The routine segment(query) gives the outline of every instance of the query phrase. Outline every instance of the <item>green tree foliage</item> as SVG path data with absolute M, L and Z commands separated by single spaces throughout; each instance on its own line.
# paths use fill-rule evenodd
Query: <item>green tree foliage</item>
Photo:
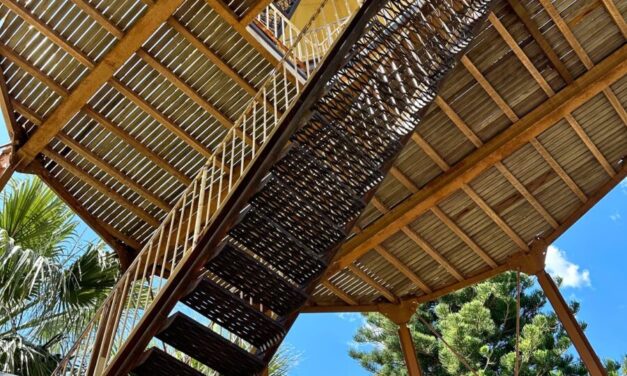
M 432 303 L 422 305 L 409 323 L 410 328 L 422 369 L 426 375 L 469 375 L 473 374 L 447 346 L 434 335 L 418 318 L 419 317 L 431 325 L 453 349 L 457 351 L 479 375 L 513 375 L 515 365 L 517 281 L 515 273 L 506 273 L 490 280 L 448 295 Z M 553 375 L 588 375 L 585 367 L 569 350 L 571 342 L 555 314 L 545 308 L 547 301 L 543 293 L 534 287 L 532 278 L 522 275 L 521 279 L 520 342 L 520 376 Z M 365 326 L 360 328 L 354 338 L 357 345 L 350 353 L 366 370 L 381 376 L 392 376 L 407 375 L 406 369 L 397 334 L 397 326 L 380 314 L 365 314 Z M 617 362 L 608 361 L 607 365 L 613 374 L 618 376 L 621 368 Z M 574 312 L 578 312 L 579 306 L 575 301 L 570 307 Z
M 11 182 L 0 199 L 0 371 L 20 375 L 40 376 L 50 374 L 60 358 L 74 341 L 116 281 L 119 273 L 119 268 L 112 254 L 106 252 L 103 244 L 92 244 L 81 241 L 77 235 L 78 222 L 70 210 L 48 189 L 37 178 Z

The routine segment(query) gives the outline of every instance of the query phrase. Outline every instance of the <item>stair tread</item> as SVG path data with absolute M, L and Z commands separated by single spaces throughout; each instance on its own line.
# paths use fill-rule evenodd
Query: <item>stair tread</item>
M 285 316 L 302 305 L 307 299 L 307 295 L 302 291 L 289 283 L 283 278 L 241 250 L 235 244 L 226 241 L 218 255 L 206 264 L 206 268 L 226 282 L 234 286 L 256 302 L 268 307 L 281 316 Z
M 238 296 L 231 293 L 207 278 L 202 278 L 190 294 L 184 297 L 181 302 L 243 339 L 263 351 L 281 340 L 285 334 L 285 329 L 269 317 L 253 307 Z
M 276 224 L 254 208 L 250 208 L 246 213 L 231 230 L 229 234 L 232 238 L 273 266 L 301 286 L 306 284 L 321 273 L 326 267 L 326 263 L 321 260 L 319 255 L 290 235 Z
M 207 327 L 200 324 L 181 312 L 177 312 L 169 318 L 166 324 L 156 337 L 161 340 L 225 376 L 249 376 L 261 371 L 264 367 L 263 360 L 243 349 Z
M 131 373 L 131 375 L 138 376 L 170 376 L 174 375 L 183 376 L 204 376 L 204 374 L 163 351 L 154 347 L 144 353 L 143 357 Z

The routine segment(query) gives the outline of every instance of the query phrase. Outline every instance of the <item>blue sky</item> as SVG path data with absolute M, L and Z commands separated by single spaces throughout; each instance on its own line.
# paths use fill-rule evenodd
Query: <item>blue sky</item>
M 577 223 L 555 242 L 546 261 L 551 272 L 564 278 L 562 292 L 566 298 L 579 300 L 582 304 L 578 318 L 588 323 L 587 336 L 601 358 L 618 358 L 627 353 L 627 276 L 625 270 L 627 264 L 627 180 L 612 191 Z M 299 317 L 285 341 L 294 351 L 300 354 L 300 360 L 291 374 L 295 376 L 324 375 L 331 376 L 368 375 L 348 354 L 354 334 L 362 322 L 357 314 L 306 314 Z M 4 123 L 0 120 L 0 145 L 9 142 Z M 85 233 L 86 238 L 91 238 L 94 233 Z

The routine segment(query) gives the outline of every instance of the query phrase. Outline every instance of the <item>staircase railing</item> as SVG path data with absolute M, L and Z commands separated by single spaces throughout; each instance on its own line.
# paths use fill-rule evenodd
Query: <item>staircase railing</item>
M 324 0 L 309 22 L 297 36 L 284 39 L 289 46 L 283 58 L 269 76 L 262 87 L 210 158 L 123 275 L 96 314 L 52 375 L 101 375 L 116 357 L 120 349 L 134 332 L 145 313 L 151 310 L 163 291 L 169 277 L 181 272 L 184 258 L 195 248 L 204 229 L 221 209 L 225 201 L 280 121 L 282 112 L 286 111 L 297 99 L 306 82 L 313 74 L 315 65 L 322 60 L 334 41 L 329 38 L 318 40 L 316 50 L 312 50 L 305 55 L 299 55 L 310 42 L 303 42 L 314 24 L 324 24 L 323 8 L 335 2 L 342 3 L 346 0 Z M 316 56 L 307 60 L 312 66 L 295 76 L 290 63 L 301 56 Z M 328 35 L 340 35 L 339 31 Z
M 271 4 L 255 18 L 254 23 L 272 42 L 280 52 L 284 52 L 293 47 L 295 63 L 305 71 L 310 72 L 320 61 L 337 38 L 346 23 L 350 19 L 350 15 L 361 6 L 363 0 L 338 0 L 323 3 L 318 11 L 320 17 L 304 32 L 289 19 L 284 14 L 280 9 Z

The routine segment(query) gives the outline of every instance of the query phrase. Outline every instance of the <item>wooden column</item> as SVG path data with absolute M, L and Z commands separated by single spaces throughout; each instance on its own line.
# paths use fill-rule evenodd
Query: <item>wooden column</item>
M 606 376 L 607 373 L 584 333 L 552 278 L 546 271 L 542 271 L 537 274 L 538 281 L 545 293 L 559 319 L 562 323 L 564 327 L 591 376 Z
M 404 357 L 409 376 L 422 376 L 422 372 L 417 358 L 414 344 L 411 335 L 410 331 L 406 323 L 404 324 L 399 324 L 398 334 L 400 339 L 401 347 Z

